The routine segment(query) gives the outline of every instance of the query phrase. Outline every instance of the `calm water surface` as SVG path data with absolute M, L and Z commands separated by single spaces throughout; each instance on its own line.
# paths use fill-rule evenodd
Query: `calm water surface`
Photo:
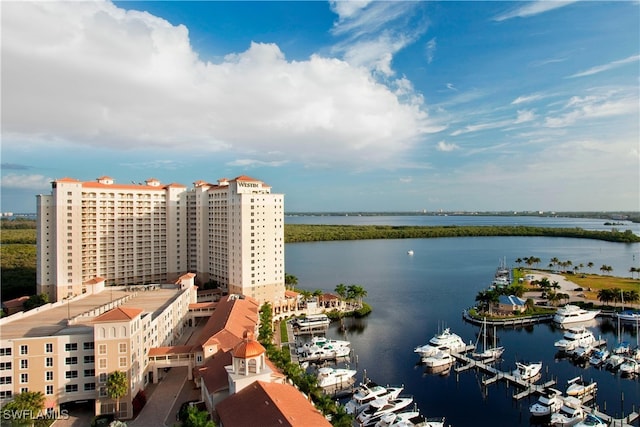
M 412 349 L 425 343 L 445 325 L 468 341 L 475 342 L 479 327 L 464 322 L 461 317 L 461 310 L 474 304 L 475 295 L 489 284 L 498 265 L 504 258 L 510 266 L 517 257 L 538 256 L 545 264 L 554 256 L 562 260 L 571 260 L 573 264 L 593 262 L 596 268 L 604 263 L 613 267 L 613 274 L 626 275 L 631 266 L 639 266 L 640 246 L 576 239 L 554 238 L 485 237 L 480 238 L 416 239 L 307 243 L 288 244 L 286 248 L 286 272 L 298 276 L 299 286 L 306 289 L 332 291 L 338 283 L 362 285 L 368 292 L 366 300 L 373 308 L 373 313 L 364 320 L 348 319 L 346 337 L 352 342 L 360 378 L 365 373 L 376 382 L 387 384 L 404 384 L 406 393 L 413 395 L 422 413 L 428 416 L 445 416 L 451 426 L 531 426 L 528 406 L 535 401 L 535 397 L 514 401 L 511 396 L 518 390 L 499 382 L 484 388 L 481 384 L 483 375 L 473 370 L 445 375 L 427 374 Z M 500 366 L 504 370 L 513 370 L 516 360 L 542 360 L 544 364 L 543 380 L 556 378 L 560 389 L 565 390 L 567 380 L 579 375 L 599 382 L 597 404 L 612 415 L 625 414 L 640 407 L 640 382 L 591 367 L 583 368 L 575 366 L 568 360 L 557 359 L 553 343 L 562 337 L 562 332 L 552 324 L 541 324 L 533 327 L 513 329 L 498 329 L 499 344 L 507 347 Z M 617 324 L 602 318 L 590 326 L 594 333 L 607 339 L 611 347 L 617 340 Z M 636 344 L 637 336 L 634 328 L 629 327 L 622 330 L 622 338 Z M 343 336 L 334 324 L 328 335 Z M 406 253 L 410 248 L 415 252 L 412 257 Z

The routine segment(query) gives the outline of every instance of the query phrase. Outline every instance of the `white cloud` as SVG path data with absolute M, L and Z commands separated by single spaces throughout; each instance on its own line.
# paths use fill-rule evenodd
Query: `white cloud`
M 531 94 L 533 95 L 521 96 L 520 96 L 513 101 L 512 101 L 511 105 L 516 105 L 524 103 L 528 103 L 536 101 L 544 98 L 544 96 L 540 94 Z
M 528 2 L 521 6 L 515 9 L 495 17 L 494 21 L 502 21 L 518 17 L 521 18 L 530 17 L 568 5 L 578 0 L 559 1 L 553 0 L 537 0 L 532 2 Z
M 287 163 L 287 161 L 266 161 L 244 158 L 246 159 L 238 159 L 227 163 L 228 166 L 240 167 L 244 168 L 251 167 L 262 167 L 266 166 L 271 167 L 276 167 L 281 166 Z
M 447 143 L 444 141 L 439 141 L 436 147 L 437 150 L 440 151 L 445 152 L 449 152 L 460 149 L 460 147 L 454 143 Z
M 53 178 L 47 177 L 37 174 L 28 175 L 12 174 L 7 174 L 7 175 L 0 177 L 0 187 L 7 189 L 38 190 L 50 189 Z
M 249 158 L 269 163 L 281 161 L 269 153 L 287 153 L 287 159 L 309 165 L 357 162 L 364 167 L 388 166 L 401 161 L 415 141 L 433 128 L 425 112 L 422 98 L 409 86 L 388 86 L 374 80 L 369 71 L 342 60 L 315 55 L 304 61 L 289 61 L 276 44 L 253 43 L 246 51 L 229 55 L 219 64 L 201 61 L 191 47 L 187 29 L 146 13 L 123 10 L 108 2 L 10 2 L 3 5 L 3 91 L 3 145 L 17 139 L 47 144 L 54 138 L 61 143 L 120 149 L 138 148 L 231 153 L 239 158 Z M 390 56 L 410 40 L 401 37 L 383 36 L 376 39 L 359 59 L 351 49 L 347 55 L 357 64 L 379 61 L 373 67 L 390 73 Z M 381 17 L 379 13 L 366 19 L 355 8 L 350 12 L 342 9 L 342 15 L 356 29 Z M 396 5 L 386 11 L 396 10 L 394 17 L 406 10 L 406 5 Z
M 515 124 L 519 124 L 532 121 L 536 118 L 536 113 L 532 110 L 518 110 L 517 114 L 518 114 L 516 121 L 515 119 Z
M 634 55 L 624 59 L 610 62 L 610 63 L 593 67 L 587 70 L 574 74 L 568 77 L 571 78 L 582 77 L 596 74 L 602 72 L 610 70 L 625 65 L 635 62 L 638 62 L 640 59 L 640 55 Z
M 639 107 L 637 97 L 633 95 L 627 96 L 623 94 L 613 93 L 605 93 L 607 94 L 591 95 L 582 97 L 574 96 L 569 99 L 561 112 L 556 115 L 550 115 L 545 120 L 545 126 L 553 128 L 564 127 L 573 125 L 580 121 L 635 114 L 637 115 Z
M 437 45 L 436 38 L 432 38 L 427 42 L 426 47 L 426 52 L 427 62 L 430 63 L 432 62 L 434 57 Z

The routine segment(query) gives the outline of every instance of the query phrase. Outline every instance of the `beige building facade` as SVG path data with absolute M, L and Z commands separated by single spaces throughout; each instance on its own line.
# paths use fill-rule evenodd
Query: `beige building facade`
M 179 184 L 162 185 L 157 179 L 148 179 L 144 183 L 118 184 L 110 177 L 104 176 L 91 183 L 69 178 L 53 180 L 51 195 L 37 195 L 38 230 L 37 285 L 38 293 L 47 293 L 52 302 L 86 293 L 89 284 L 97 277 L 104 278 L 106 285 L 133 285 L 172 281 L 186 272 L 195 273 L 201 282 L 213 281 L 228 292 L 250 296 L 261 302 L 275 302 L 284 299 L 284 195 L 271 193 L 271 187 L 259 180 L 244 175 L 230 180 L 221 178 L 215 185 L 198 180 L 191 189 Z

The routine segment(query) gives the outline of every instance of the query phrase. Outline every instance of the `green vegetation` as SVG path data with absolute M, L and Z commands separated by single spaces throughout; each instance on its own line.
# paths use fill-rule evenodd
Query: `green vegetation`
M 285 243 L 321 241 L 383 239 L 426 238 L 461 237 L 512 236 L 535 236 L 579 238 L 600 240 L 624 243 L 633 243 L 640 242 L 640 236 L 635 235 L 631 230 L 620 232 L 615 230 L 609 231 L 602 231 L 586 230 L 579 228 L 554 228 L 519 226 L 419 226 L 343 225 L 318 225 L 286 224 L 285 229 Z
M 127 373 L 117 370 L 109 374 L 107 381 L 107 395 L 112 399 L 116 400 L 116 410 L 115 408 L 116 418 L 120 417 L 119 416 L 120 406 L 120 399 L 126 395 L 128 390 L 128 384 Z

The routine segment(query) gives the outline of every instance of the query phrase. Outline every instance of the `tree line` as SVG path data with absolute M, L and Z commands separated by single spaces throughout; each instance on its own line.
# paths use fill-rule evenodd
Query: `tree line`
M 588 230 L 577 228 L 536 227 L 532 226 L 454 226 L 396 226 L 374 225 L 322 225 L 300 224 L 286 224 L 285 229 L 285 242 L 290 243 L 322 241 L 384 239 L 425 238 L 464 237 L 511 236 L 536 237 L 561 237 L 591 239 L 624 243 L 633 243 L 640 242 L 640 236 L 635 235 L 630 229 L 623 232 L 615 230 L 608 231 Z

